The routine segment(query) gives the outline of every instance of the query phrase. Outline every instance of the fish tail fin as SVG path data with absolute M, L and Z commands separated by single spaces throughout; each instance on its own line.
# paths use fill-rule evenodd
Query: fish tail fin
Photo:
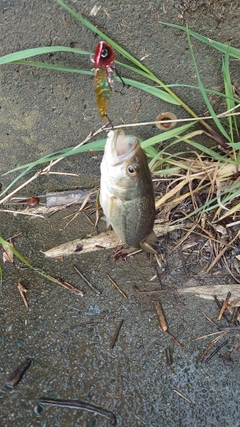
M 154 231 L 152 231 L 148 236 L 139 243 L 140 247 L 147 252 L 153 254 L 158 254 L 159 252 L 159 242 L 157 237 Z

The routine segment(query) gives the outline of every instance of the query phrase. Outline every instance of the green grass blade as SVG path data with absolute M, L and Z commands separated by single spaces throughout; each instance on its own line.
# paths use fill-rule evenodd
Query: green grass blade
M 218 42 L 206 37 L 199 34 L 185 27 L 179 25 L 167 23 L 165 22 L 159 21 L 161 24 L 174 28 L 181 30 L 187 33 L 188 33 L 195 38 L 211 47 L 212 47 L 224 53 L 228 53 L 229 55 L 238 59 L 240 59 L 240 49 L 235 48 L 225 44 Z
M 233 97 L 232 84 L 230 74 L 229 61 L 229 57 L 228 53 L 226 53 L 224 58 L 223 59 L 223 73 L 225 90 L 226 98 L 226 102 L 227 110 L 233 109 L 235 106 L 235 102 Z M 235 116 L 228 116 L 229 129 L 231 140 L 231 142 L 234 142 L 233 127 L 234 126 L 237 133 L 238 133 L 238 128 L 236 118 Z
M 31 167 L 29 167 L 24 171 L 11 182 L 4 190 L 0 195 L 0 197 L 7 193 L 10 188 L 12 188 L 13 185 L 24 176 L 33 168 Z M 11 172 L 8 172 L 3 175 L 6 175 Z
M 134 80 L 125 78 L 121 79 L 128 85 L 135 87 L 163 100 L 166 102 L 176 105 L 180 105 L 171 95 L 164 91 L 156 87 L 145 84 Z M 32 66 L 59 71 L 69 72 L 73 72 L 85 75 L 93 75 L 93 71 L 74 69 L 64 66 L 52 64 L 41 62 L 18 60 L 20 61 L 14 61 L 13 63 Z M 117 79 L 119 82 L 120 80 L 118 77 Z
M 209 148 L 201 144 L 191 140 L 192 133 L 188 133 L 190 134 L 185 134 L 181 137 L 180 138 L 177 134 L 176 137 L 177 139 L 172 142 L 167 146 L 163 148 L 160 152 L 156 153 L 156 156 L 150 161 L 149 165 L 150 169 L 152 169 L 155 163 L 163 156 L 163 163 L 167 161 L 167 158 L 164 158 L 165 151 L 170 149 L 169 148 L 183 141 L 197 150 L 204 153 L 210 158 L 216 161 L 220 161 L 223 163 L 228 163 L 236 165 L 238 164 L 236 160 L 232 160 L 229 158 L 220 154 Z M 177 165 L 183 169 L 186 167 L 179 162 L 178 161 Z M 178 154 L 173 154 L 176 158 Z M 154 169 L 154 173 L 158 172 Z M 173 164 L 177 164 L 172 162 L 171 162 Z M 190 154 L 189 151 L 188 154 Z
M 207 147 L 194 141 L 192 141 L 188 139 L 186 139 L 185 142 L 198 150 L 203 152 L 209 156 L 211 158 L 215 160 L 219 160 L 222 162 L 232 164 L 236 164 L 236 160 L 232 160 L 226 156 L 222 156 L 222 155 Z
M 103 140 L 99 140 L 87 143 L 77 148 L 73 147 L 66 148 L 49 154 L 37 160 L 30 163 L 19 166 L 5 173 L 4 175 L 23 169 L 30 167 L 31 169 L 36 166 L 61 158 L 63 158 L 71 156 L 80 153 L 90 151 L 99 151 L 103 150 L 105 145 L 106 139 L 101 139 Z
M 150 146 L 144 149 L 144 150 L 147 155 L 151 157 L 155 157 L 158 152 L 157 151 L 153 146 Z
M 15 178 L 0 195 L 2 196 L 18 181 L 35 167 L 58 159 L 68 157 L 80 153 L 88 151 L 100 151 L 104 149 L 105 144 L 106 140 L 104 139 L 102 140 L 94 141 L 81 146 L 76 149 L 72 147 L 55 152 L 45 156 L 37 160 L 30 163 L 19 166 L 9 171 L 4 174 L 5 175 L 24 169 L 24 171 Z
M 151 75 L 144 71 L 140 69 L 127 64 L 123 63 L 119 61 L 115 61 L 115 63 L 121 67 L 125 68 L 146 78 L 155 82 L 156 84 L 156 75 L 155 77 L 152 73 Z
M 17 61 L 13 61 L 10 63 L 15 64 L 27 65 L 41 68 L 50 69 L 55 71 L 70 72 L 86 75 L 93 76 L 93 71 L 77 69 L 61 65 L 52 64 L 44 62 L 24 60 L 19 60 Z M 129 79 L 122 77 L 125 83 L 145 91 L 169 103 L 176 105 L 181 105 L 178 101 L 169 94 L 159 89 L 159 87 L 144 84 L 135 80 Z M 222 97 L 226 99 L 228 98 L 232 101 L 235 101 L 236 103 L 240 103 L 240 101 L 232 96 L 228 97 L 223 93 L 210 89 L 204 88 L 205 92 L 216 95 Z M 171 84 L 166 87 L 184 87 L 192 89 L 200 90 L 201 89 L 197 86 L 181 84 Z M 146 73 L 139 73 L 139 71 L 133 67 L 126 67 L 131 69 L 146 77 Z M 124 66 L 126 65 L 119 62 L 115 62 Z M 117 80 L 120 81 L 120 80 L 117 76 Z
M 143 141 L 141 145 L 143 149 L 144 149 L 150 146 L 170 139 L 171 138 L 176 137 L 176 136 L 181 134 L 184 132 L 196 123 L 197 122 L 191 122 L 189 125 L 189 123 L 185 125 L 178 127 L 162 133 Z
M 158 152 L 154 158 L 153 158 L 149 164 L 149 168 L 153 171 L 154 171 L 154 174 L 158 172 L 158 171 L 157 167 L 161 164 L 165 164 L 163 163 L 169 164 L 173 164 L 179 168 L 183 168 L 181 167 L 183 166 L 180 161 L 171 160 L 179 156 L 185 154 L 185 152 L 182 152 L 174 153 L 166 157 L 163 157 L 163 155 L 162 151 L 160 152 Z M 154 166 L 155 164 L 155 168 Z
M 9 250 L 24 264 L 30 269 L 34 271 L 38 274 L 47 279 L 55 283 L 60 283 L 52 277 L 44 273 L 38 269 L 34 267 L 11 245 L 5 240 L 0 236 L 0 244 L 4 247 L 2 248 L 6 248 Z
M 174 146 L 185 140 L 188 136 L 189 135 L 184 135 L 181 137 L 177 137 L 177 140 L 175 140 L 158 152 L 156 154 L 150 162 L 149 165 L 150 169 L 152 169 L 155 163 L 162 157 L 162 161 L 165 162 L 166 162 L 168 158 L 176 157 L 181 154 L 185 154 L 183 153 L 174 153 L 168 157 L 163 157 L 165 153 L 166 150 L 169 150 L 169 148 Z
M 81 54 L 86 55 L 90 55 L 90 53 L 79 49 L 61 46 L 49 46 L 47 47 L 43 47 L 28 49 L 21 51 L 8 54 L 0 58 L 0 65 L 7 64 L 13 62 L 22 60 L 38 55 L 47 54 L 45 53 L 64 52 L 69 52 Z
M 180 105 L 178 101 L 172 97 L 173 96 L 164 91 L 159 89 L 159 88 L 145 84 L 144 83 L 133 80 L 127 78 L 123 78 L 124 82 L 129 85 L 144 91 L 162 100 L 171 104 L 178 105 Z
M 191 217 L 200 213 L 204 212 L 206 213 L 211 211 L 216 208 L 220 208 L 218 201 L 219 196 L 217 196 L 206 202 L 203 206 L 201 206 L 184 217 L 185 220 Z M 222 205 L 226 205 L 226 203 L 230 202 L 238 197 L 239 197 L 240 193 L 239 183 L 238 183 L 225 190 L 220 194 L 221 200 Z M 230 192 L 225 198 L 221 198 L 226 194 L 229 193 Z M 236 190 L 236 191 L 233 190 L 237 189 Z
M 237 143 L 229 143 L 229 146 L 233 147 L 231 148 L 239 149 L 240 151 L 240 143 L 239 142 Z
M 169 88 L 158 78 L 139 61 L 131 55 L 124 49 L 113 40 L 88 21 L 78 14 L 68 6 L 64 2 L 60 0 L 56 0 L 58 4 L 62 6 L 66 10 L 70 13 L 84 25 L 92 31 L 111 44 L 112 47 L 116 50 L 122 55 L 138 67 L 143 71 L 153 80 L 161 86 L 167 92 L 190 114 L 194 117 L 197 117 L 193 110 L 186 104 Z M 211 129 L 209 125 L 203 121 L 200 123 L 209 130 Z
M 9 250 L 22 262 L 31 269 L 34 269 L 32 265 L 23 257 L 22 256 L 16 249 L 1 237 L 1 234 L 0 237 L 0 244 L 5 248 Z
M 148 74 L 154 76 L 141 62 L 136 59 L 118 44 L 92 24 L 77 13 L 63 2 L 60 0 L 56 0 L 62 7 L 70 13 L 78 20 L 89 29 L 98 35 L 111 44 L 111 46 L 121 54 Z
M 13 61 L 14 64 L 18 64 L 36 67 L 39 68 L 49 69 L 54 71 L 71 72 L 72 72 L 85 75 L 93 76 L 93 72 L 89 70 L 84 70 L 72 68 L 65 66 L 53 64 L 42 62 L 36 61 L 23 60 L 19 61 Z
M 210 102 L 209 101 L 207 96 L 203 85 L 201 79 L 196 62 L 191 43 L 190 36 L 190 32 L 187 31 L 187 35 L 191 58 L 193 62 L 197 77 L 199 85 L 200 90 L 205 103 L 218 129 L 226 139 L 227 141 L 231 142 L 231 140 L 228 134 L 222 125 L 221 122 L 217 116 Z

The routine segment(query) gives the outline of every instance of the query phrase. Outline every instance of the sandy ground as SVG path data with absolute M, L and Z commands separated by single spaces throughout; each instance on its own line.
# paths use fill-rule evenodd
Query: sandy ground
M 109 420 L 93 413 L 59 408 L 46 408 L 39 417 L 34 410 L 40 397 L 76 399 L 96 404 L 115 413 L 118 427 L 182 427 L 239 426 L 240 411 L 239 382 L 239 351 L 233 354 L 234 364 L 226 367 L 218 355 L 208 363 L 197 363 L 197 359 L 213 338 L 193 342 L 196 337 L 217 331 L 204 317 L 203 311 L 215 320 L 219 310 L 212 299 L 204 299 L 191 293 L 181 298 L 175 289 L 195 286 L 232 284 L 232 280 L 224 270 L 217 269 L 208 275 L 202 273 L 208 259 L 198 257 L 198 250 L 183 261 L 181 249 L 170 252 L 182 235 L 180 230 L 161 240 L 165 250 L 166 263 L 160 268 L 144 253 L 115 263 L 113 251 L 100 251 L 91 256 L 78 254 L 60 259 L 46 259 L 42 252 L 54 246 L 96 232 L 84 215 L 80 215 L 66 227 L 73 208 L 44 219 L 30 219 L 0 212 L 0 233 L 6 239 L 20 232 L 14 240 L 15 247 L 33 265 L 54 276 L 60 276 L 86 293 L 84 297 L 78 296 L 28 270 L 16 259 L 14 266 L 6 262 L 3 266 L 4 277 L 0 303 L 0 388 L 1 426 L 59 426 L 104 427 L 110 425 Z M 11 65 L 0 67 L 1 173 L 54 151 L 79 144 L 89 133 L 103 126 L 96 106 L 92 78 L 75 74 L 55 72 L 29 67 Z M 181 24 L 188 23 L 191 28 L 213 39 L 239 47 L 239 22 L 240 8 L 237 1 L 160 1 L 102 2 L 69 0 L 68 5 L 88 19 L 139 59 L 145 57 L 144 63 L 166 83 L 183 83 L 196 86 L 196 75 L 190 59 L 186 37 L 183 33 L 161 25 L 159 21 Z M 0 0 L 0 55 L 33 47 L 55 45 L 75 46 L 92 52 L 100 39 L 85 28 L 53 1 Z M 50 175 L 39 178 L 21 192 L 21 196 L 43 195 L 47 192 L 80 188 L 91 188 L 99 184 L 101 152 L 70 157 L 59 164 L 56 170 L 62 172 L 75 172 L 80 176 Z M 152 121 L 162 111 L 169 110 L 169 105 L 131 87 L 124 97 L 117 93 L 111 99 L 111 117 L 114 123 Z M 194 50 L 204 85 L 221 89 L 221 56 L 193 39 Z M 64 53 L 45 56 L 46 61 L 81 68 L 90 68 L 89 59 Z M 32 358 L 32 364 L 19 384 L 12 389 L 6 388 L 5 383 L 9 375 L 26 357 Z M 161 300 L 171 333 L 186 347 L 186 351 L 160 330 L 153 299 Z M 176 92 L 199 114 L 204 113 L 204 105 L 199 94 L 192 90 L 177 87 Z M 77 275 L 71 264 L 75 264 L 102 293 L 98 297 Z M 136 135 L 143 139 L 155 135 L 157 130 L 152 126 L 135 129 Z M 28 310 L 24 306 L 17 288 L 17 282 L 23 283 L 27 290 Z M 163 293 L 147 295 L 136 293 L 135 284 L 140 289 L 164 289 Z M 117 282 L 128 298 L 123 298 L 107 278 L 107 273 Z M 112 339 L 121 320 L 124 320 L 117 342 L 111 350 Z M 228 334 L 229 341 L 220 354 L 224 353 L 237 340 L 237 335 Z M 15 175 L 0 176 L 3 190 Z M 170 109 L 179 117 L 187 116 L 179 106 Z M 233 64 L 233 81 L 239 84 L 237 64 Z M 169 366 L 166 360 L 166 349 L 170 349 L 174 362 Z M 89 16 L 95 3 L 101 7 L 96 16 Z M 128 76 L 125 70 L 120 70 L 124 76 Z

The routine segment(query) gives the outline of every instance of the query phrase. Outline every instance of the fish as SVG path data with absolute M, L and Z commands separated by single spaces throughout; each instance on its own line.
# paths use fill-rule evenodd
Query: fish
M 155 201 L 153 184 L 146 156 L 140 145 L 139 139 L 134 136 L 126 136 L 122 129 L 115 129 L 108 133 L 101 165 L 100 198 L 100 203 L 106 218 L 107 228 L 110 224 L 123 243 L 135 248 L 141 248 L 150 253 L 157 253 L 157 237 L 153 230 L 155 214 Z
M 100 115 L 103 120 L 107 119 L 107 114 L 108 106 L 111 95 L 114 90 L 115 78 L 115 66 L 114 62 L 115 56 L 113 48 L 108 43 L 104 41 L 100 41 L 97 45 L 92 61 L 94 65 L 95 70 L 94 77 L 94 81 L 96 97 L 97 104 Z

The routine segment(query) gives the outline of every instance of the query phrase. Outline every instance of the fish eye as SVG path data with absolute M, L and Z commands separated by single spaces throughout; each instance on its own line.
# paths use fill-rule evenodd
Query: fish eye
M 109 50 L 106 46 L 102 48 L 101 54 L 101 58 L 106 59 L 109 55 Z
M 133 177 L 138 175 L 139 171 L 137 166 L 135 165 L 129 165 L 127 169 L 127 171 L 128 175 Z

